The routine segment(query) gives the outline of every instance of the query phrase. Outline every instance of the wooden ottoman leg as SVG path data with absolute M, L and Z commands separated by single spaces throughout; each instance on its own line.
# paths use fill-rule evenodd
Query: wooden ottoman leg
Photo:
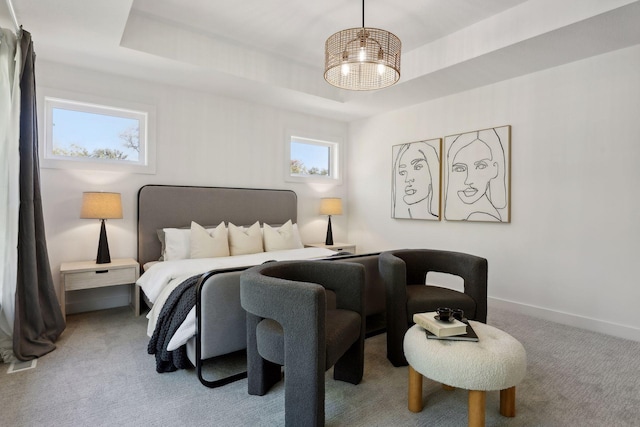
M 469 390 L 468 401 L 468 427 L 485 427 L 485 412 L 486 392 L 477 390 Z
M 516 386 L 506 389 L 500 391 L 500 412 L 502 416 L 509 417 L 515 417 L 515 406 L 516 390 Z
M 442 387 L 444 390 L 451 391 L 455 390 L 455 387 L 444 384 L 442 384 Z
M 409 365 L 408 396 L 408 409 L 413 412 L 421 412 L 423 408 L 422 397 L 422 385 L 423 379 L 422 375 L 414 369 Z

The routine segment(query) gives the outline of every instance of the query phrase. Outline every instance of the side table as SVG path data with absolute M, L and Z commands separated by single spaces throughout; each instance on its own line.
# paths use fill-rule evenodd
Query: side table
M 67 262 L 61 264 L 60 269 L 61 278 L 63 286 L 63 292 L 61 292 L 61 305 L 63 316 L 66 316 L 66 292 L 72 291 L 110 286 L 132 284 L 132 303 L 134 311 L 138 316 L 140 303 L 139 294 L 137 291 L 135 283 L 139 276 L 139 265 L 137 261 L 131 258 L 113 259 L 111 263 L 102 264 L 98 264 L 94 261 Z

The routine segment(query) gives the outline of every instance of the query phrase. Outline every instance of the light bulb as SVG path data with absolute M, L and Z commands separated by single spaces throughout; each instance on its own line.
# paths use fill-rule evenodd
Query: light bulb
M 360 62 L 364 62 L 366 58 L 366 51 L 364 47 L 362 48 L 360 48 L 359 55 L 359 60 Z
M 380 76 L 384 75 L 385 71 L 385 66 L 381 63 L 380 62 L 377 66 L 377 71 Z
M 349 74 L 350 70 L 349 64 L 345 63 L 344 62 L 341 66 L 341 73 L 343 76 L 347 76 Z

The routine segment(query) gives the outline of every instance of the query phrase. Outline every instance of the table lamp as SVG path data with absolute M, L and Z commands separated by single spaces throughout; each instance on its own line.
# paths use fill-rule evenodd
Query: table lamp
M 96 260 L 96 264 L 103 264 L 111 262 L 107 238 L 105 223 L 105 219 L 122 219 L 122 213 L 121 194 L 108 192 L 84 192 L 81 213 L 81 218 L 90 219 L 101 219 L 101 227 L 100 236 Z
M 331 215 L 342 215 L 342 204 L 340 198 L 322 198 L 320 206 L 320 215 L 328 215 L 328 225 L 325 244 L 328 245 L 333 245 L 333 240 L 331 222 Z

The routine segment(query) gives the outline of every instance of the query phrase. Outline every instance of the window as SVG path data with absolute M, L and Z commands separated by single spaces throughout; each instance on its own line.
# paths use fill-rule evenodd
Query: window
M 338 143 L 313 139 L 290 135 L 288 149 L 288 162 L 287 181 L 316 181 L 339 180 Z
M 104 105 L 49 96 L 44 96 L 44 142 L 42 167 L 124 171 L 147 173 L 155 173 L 154 154 L 149 137 L 150 119 L 154 111 L 147 106 L 132 106 L 114 101 L 108 101 Z

